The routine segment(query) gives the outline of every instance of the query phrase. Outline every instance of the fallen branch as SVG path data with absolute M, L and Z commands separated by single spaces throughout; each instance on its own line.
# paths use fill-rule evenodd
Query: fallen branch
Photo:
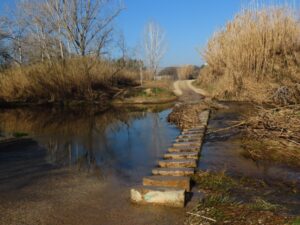
M 199 217 L 203 218 L 212 222 L 218 222 L 216 220 L 205 216 L 200 215 L 195 213 L 187 212 L 187 214 Z
M 215 133 L 231 129 L 237 127 L 247 124 L 245 123 L 247 122 L 243 121 L 239 123 L 232 126 L 216 130 L 208 132 L 206 133 L 208 134 Z

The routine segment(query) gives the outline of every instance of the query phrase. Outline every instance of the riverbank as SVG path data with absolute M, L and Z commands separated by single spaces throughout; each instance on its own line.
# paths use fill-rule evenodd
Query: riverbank
M 258 160 L 254 161 L 245 154 L 246 150 L 243 146 L 245 134 L 245 130 L 238 124 L 244 124 L 244 120 L 257 112 L 254 106 L 248 103 L 230 102 L 223 102 L 214 105 L 224 106 L 219 108 L 212 108 L 212 113 L 205 141 L 203 147 L 198 167 L 199 171 L 194 177 L 195 186 L 193 190 L 194 193 L 200 192 L 204 196 L 193 210 L 187 212 L 187 218 L 184 224 L 247 224 L 297 224 L 300 207 L 300 197 L 299 192 L 300 182 L 298 179 L 300 172 L 299 168 L 291 167 L 284 163 L 273 162 L 269 162 L 265 160 Z M 189 127 L 193 122 L 197 120 L 196 112 L 198 109 L 210 107 L 205 101 L 197 104 L 186 104 L 178 105 L 169 116 L 169 121 L 174 123 L 181 127 Z
M 146 81 L 143 85 L 138 87 L 127 89 L 115 95 L 112 101 L 112 105 L 129 105 L 150 104 L 163 104 L 173 102 L 174 102 L 179 98 L 174 94 L 173 89 L 173 82 L 171 81 Z

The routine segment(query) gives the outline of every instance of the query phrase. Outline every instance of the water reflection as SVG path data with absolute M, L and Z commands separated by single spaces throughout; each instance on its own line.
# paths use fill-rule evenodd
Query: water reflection
M 149 173 L 154 165 L 156 160 L 160 157 L 173 140 L 179 133 L 175 127 L 167 123 L 166 118 L 170 111 L 168 106 L 138 108 L 132 109 L 127 108 L 111 109 L 104 112 L 95 108 L 83 108 L 75 110 L 68 110 L 59 108 L 43 109 L 38 108 L 30 109 L 12 109 L 0 110 L 0 133 L 9 134 L 16 132 L 24 132 L 29 134 L 38 143 L 29 143 L 11 146 L 0 147 L 0 160 L 2 171 L 0 175 L 0 180 L 6 179 L 7 182 L 15 177 L 15 173 L 27 174 L 25 167 L 31 169 L 37 165 L 31 160 L 33 159 L 47 168 L 51 167 L 69 167 L 74 168 L 79 171 L 87 171 L 101 177 L 117 176 L 131 182 L 140 182 L 141 177 Z M 17 169 L 13 169 L 18 164 Z
M 270 182 L 275 181 L 284 181 L 296 183 L 300 188 L 300 170 L 295 168 L 291 168 L 274 163 L 256 161 L 256 162 L 244 156 L 244 151 L 242 147 L 242 141 L 243 135 L 238 128 L 235 129 L 225 130 L 221 132 L 212 133 L 206 136 L 205 142 L 202 148 L 201 159 L 199 163 L 199 167 L 204 170 L 219 171 L 226 171 L 228 174 L 236 176 L 243 176 L 263 179 Z M 230 105 L 230 108 L 212 112 L 208 128 L 209 131 L 225 128 L 236 124 L 242 120 L 249 113 L 253 113 L 254 107 L 249 104 L 243 103 L 245 104 L 230 102 L 225 104 Z

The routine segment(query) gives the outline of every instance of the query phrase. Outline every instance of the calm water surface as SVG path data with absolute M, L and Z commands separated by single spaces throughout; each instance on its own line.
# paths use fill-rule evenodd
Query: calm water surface
M 29 183 L 34 179 L 44 175 L 50 169 L 61 167 L 70 167 L 76 170 L 93 171 L 95 175 L 101 177 L 116 176 L 124 181 L 132 184 L 140 182 L 142 177 L 150 173 L 156 161 L 165 151 L 175 137 L 179 134 L 179 130 L 168 123 L 166 119 L 171 110 L 167 107 L 150 107 L 139 109 L 113 109 L 103 112 L 93 108 L 73 110 L 51 109 L 12 109 L 0 111 L 0 130 L 2 134 L 12 134 L 16 132 L 26 133 L 33 138 L 35 142 L 22 143 L 17 145 L 0 147 L 0 188 L 17 188 Z

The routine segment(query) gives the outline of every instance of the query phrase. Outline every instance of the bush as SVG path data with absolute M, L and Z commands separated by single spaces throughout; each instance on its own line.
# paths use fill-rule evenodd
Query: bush
M 263 101 L 271 99 L 278 88 L 285 87 L 290 90 L 295 90 L 295 84 L 300 82 L 300 24 L 295 12 L 291 9 L 286 7 L 273 6 L 252 10 L 245 10 L 238 14 L 232 21 L 228 23 L 224 29 L 216 33 L 210 40 L 203 54 L 203 58 L 208 64 L 207 68 L 202 75 L 200 75 L 198 81 L 200 85 L 207 86 L 214 85 L 213 91 L 213 95 L 225 99 L 231 99 Z M 300 102 L 300 94 L 294 102 L 296 101 Z M 294 91 L 289 92 L 294 93 Z

